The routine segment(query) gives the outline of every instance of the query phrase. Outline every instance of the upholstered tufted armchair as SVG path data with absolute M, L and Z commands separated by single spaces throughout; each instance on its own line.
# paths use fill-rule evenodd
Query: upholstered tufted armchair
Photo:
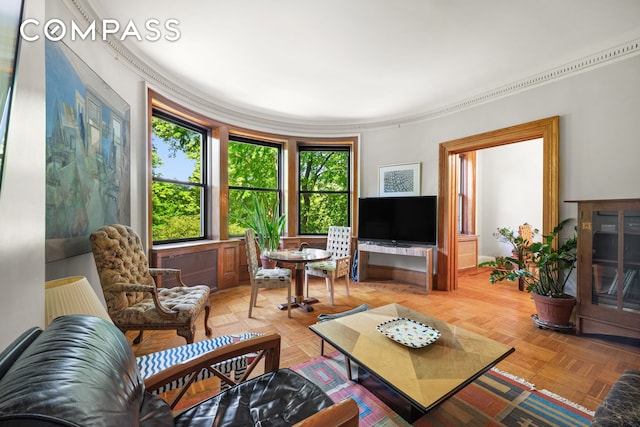
M 150 268 L 140 238 L 132 228 L 124 225 L 115 224 L 102 227 L 91 234 L 90 239 L 93 254 L 107 306 L 107 310 L 115 325 L 124 332 L 131 330 L 140 330 L 139 334 L 134 341 L 135 345 L 142 341 L 143 330 L 176 329 L 178 335 L 184 337 L 188 343 L 193 343 L 196 328 L 195 323 L 200 313 L 204 310 L 204 324 L 206 335 L 211 335 L 213 330 L 207 325 L 210 309 L 209 296 L 210 290 L 208 286 L 187 286 L 182 282 L 179 269 L 159 268 Z M 181 286 L 170 288 L 158 287 L 152 276 L 174 275 Z

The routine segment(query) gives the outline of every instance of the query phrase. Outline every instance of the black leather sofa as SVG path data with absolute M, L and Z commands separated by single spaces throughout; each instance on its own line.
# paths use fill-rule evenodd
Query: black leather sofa
M 277 349 L 272 347 L 271 359 L 265 357 L 265 374 L 239 384 L 182 412 L 174 414 L 165 401 L 147 391 L 138 370 L 135 357 L 124 335 L 113 324 L 93 316 L 73 315 L 56 318 L 47 329 L 30 328 L 0 354 L 0 426 L 9 426 L 244 426 L 257 425 L 264 426 L 291 425 L 302 421 L 304 426 L 321 425 L 352 426 L 358 424 L 357 405 L 353 401 L 336 404 L 317 386 L 289 369 L 279 369 L 279 336 L 276 335 Z M 181 367 L 166 378 L 183 374 Z M 319 423 L 312 420 L 320 415 Z
M 604 427 L 636 427 L 640 426 L 640 370 L 626 370 L 615 383 L 603 401 L 596 410 L 591 426 Z

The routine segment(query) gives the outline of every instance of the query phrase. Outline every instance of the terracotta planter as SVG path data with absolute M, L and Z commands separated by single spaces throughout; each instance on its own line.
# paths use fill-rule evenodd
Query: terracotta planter
M 576 302 L 576 298 L 573 296 L 565 294 L 562 298 L 553 298 L 533 293 L 532 294 L 536 307 L 538 320 L 545 323 L 559 325 L 569 325 L 572 312 Z
M 273 269 L 276 267 L 277 261 L 269 259 L 269 258 L 262 256 L 260 257 L 262 268 L 267 269 Z

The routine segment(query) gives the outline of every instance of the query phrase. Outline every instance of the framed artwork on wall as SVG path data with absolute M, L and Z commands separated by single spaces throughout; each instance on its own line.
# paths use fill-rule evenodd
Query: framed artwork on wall
M 46 45 L 46 225 L 45 258 L 49 262 L 90 252 L 89 234 L 103 225 L 117 223 L 130 225 L 130 106 L 64 43 L 47 40 Z
M 0 7 L 0 186 L 2 182 L 5 158 L 9 118 L 12 96 L 14 89 L 17 59 L 19 44 L 19 29 L 21 21 L 23 8 L 23 0 L 2 0 Z
M 379 167 L 379 197 L 419 196 L 421 192 L 421 163 L 409 163 L 403 164 L 388 165 Z

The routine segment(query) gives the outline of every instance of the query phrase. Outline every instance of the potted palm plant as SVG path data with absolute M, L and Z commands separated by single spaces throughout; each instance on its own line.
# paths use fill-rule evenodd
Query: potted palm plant
M 264 268 L 272 268 L 272 262 L 264 256 L 265 251 L 277 250 L 279 247 L 287 216 L 278 214 L 279 210 L 279 199 L 275 198 L 272 204 L 269 204 L 265 198 L 261 199 L 254 193 L 250 204 L 243 204 L 243 216 L 233 216 L 237 221 L 244 226 L 254 230 L 256 237 L 256 242 L 260 251 L 261 257 L 261 262 Z
M 549 235 L 543 235 L 541 242 L 532 242 L 527 249 L 527 263 L 523 259 L 512 257 L 498 257 L 494 260 L 479 264 L 480 267 L 489 267 L 493 268 L 489 279 L 491 283 L 506 280 L 513 281 L 523 279 L 526 291 L 531 292 L 536 305 L 537 319 L 540 323 L 547 325 L 565 327 L 569 326 L 571 314 L 576 302 L 575 297 L 564 292 L 564 288 L 571 273 L 576 266 L 577 235 L 574 228 L 574 234 L 563 241 L 554 244 L 557 237 L 563 228 L 572 219 L 565 219 L 559 223 Z M 534 268 L 527 268 L 528 263 Z

